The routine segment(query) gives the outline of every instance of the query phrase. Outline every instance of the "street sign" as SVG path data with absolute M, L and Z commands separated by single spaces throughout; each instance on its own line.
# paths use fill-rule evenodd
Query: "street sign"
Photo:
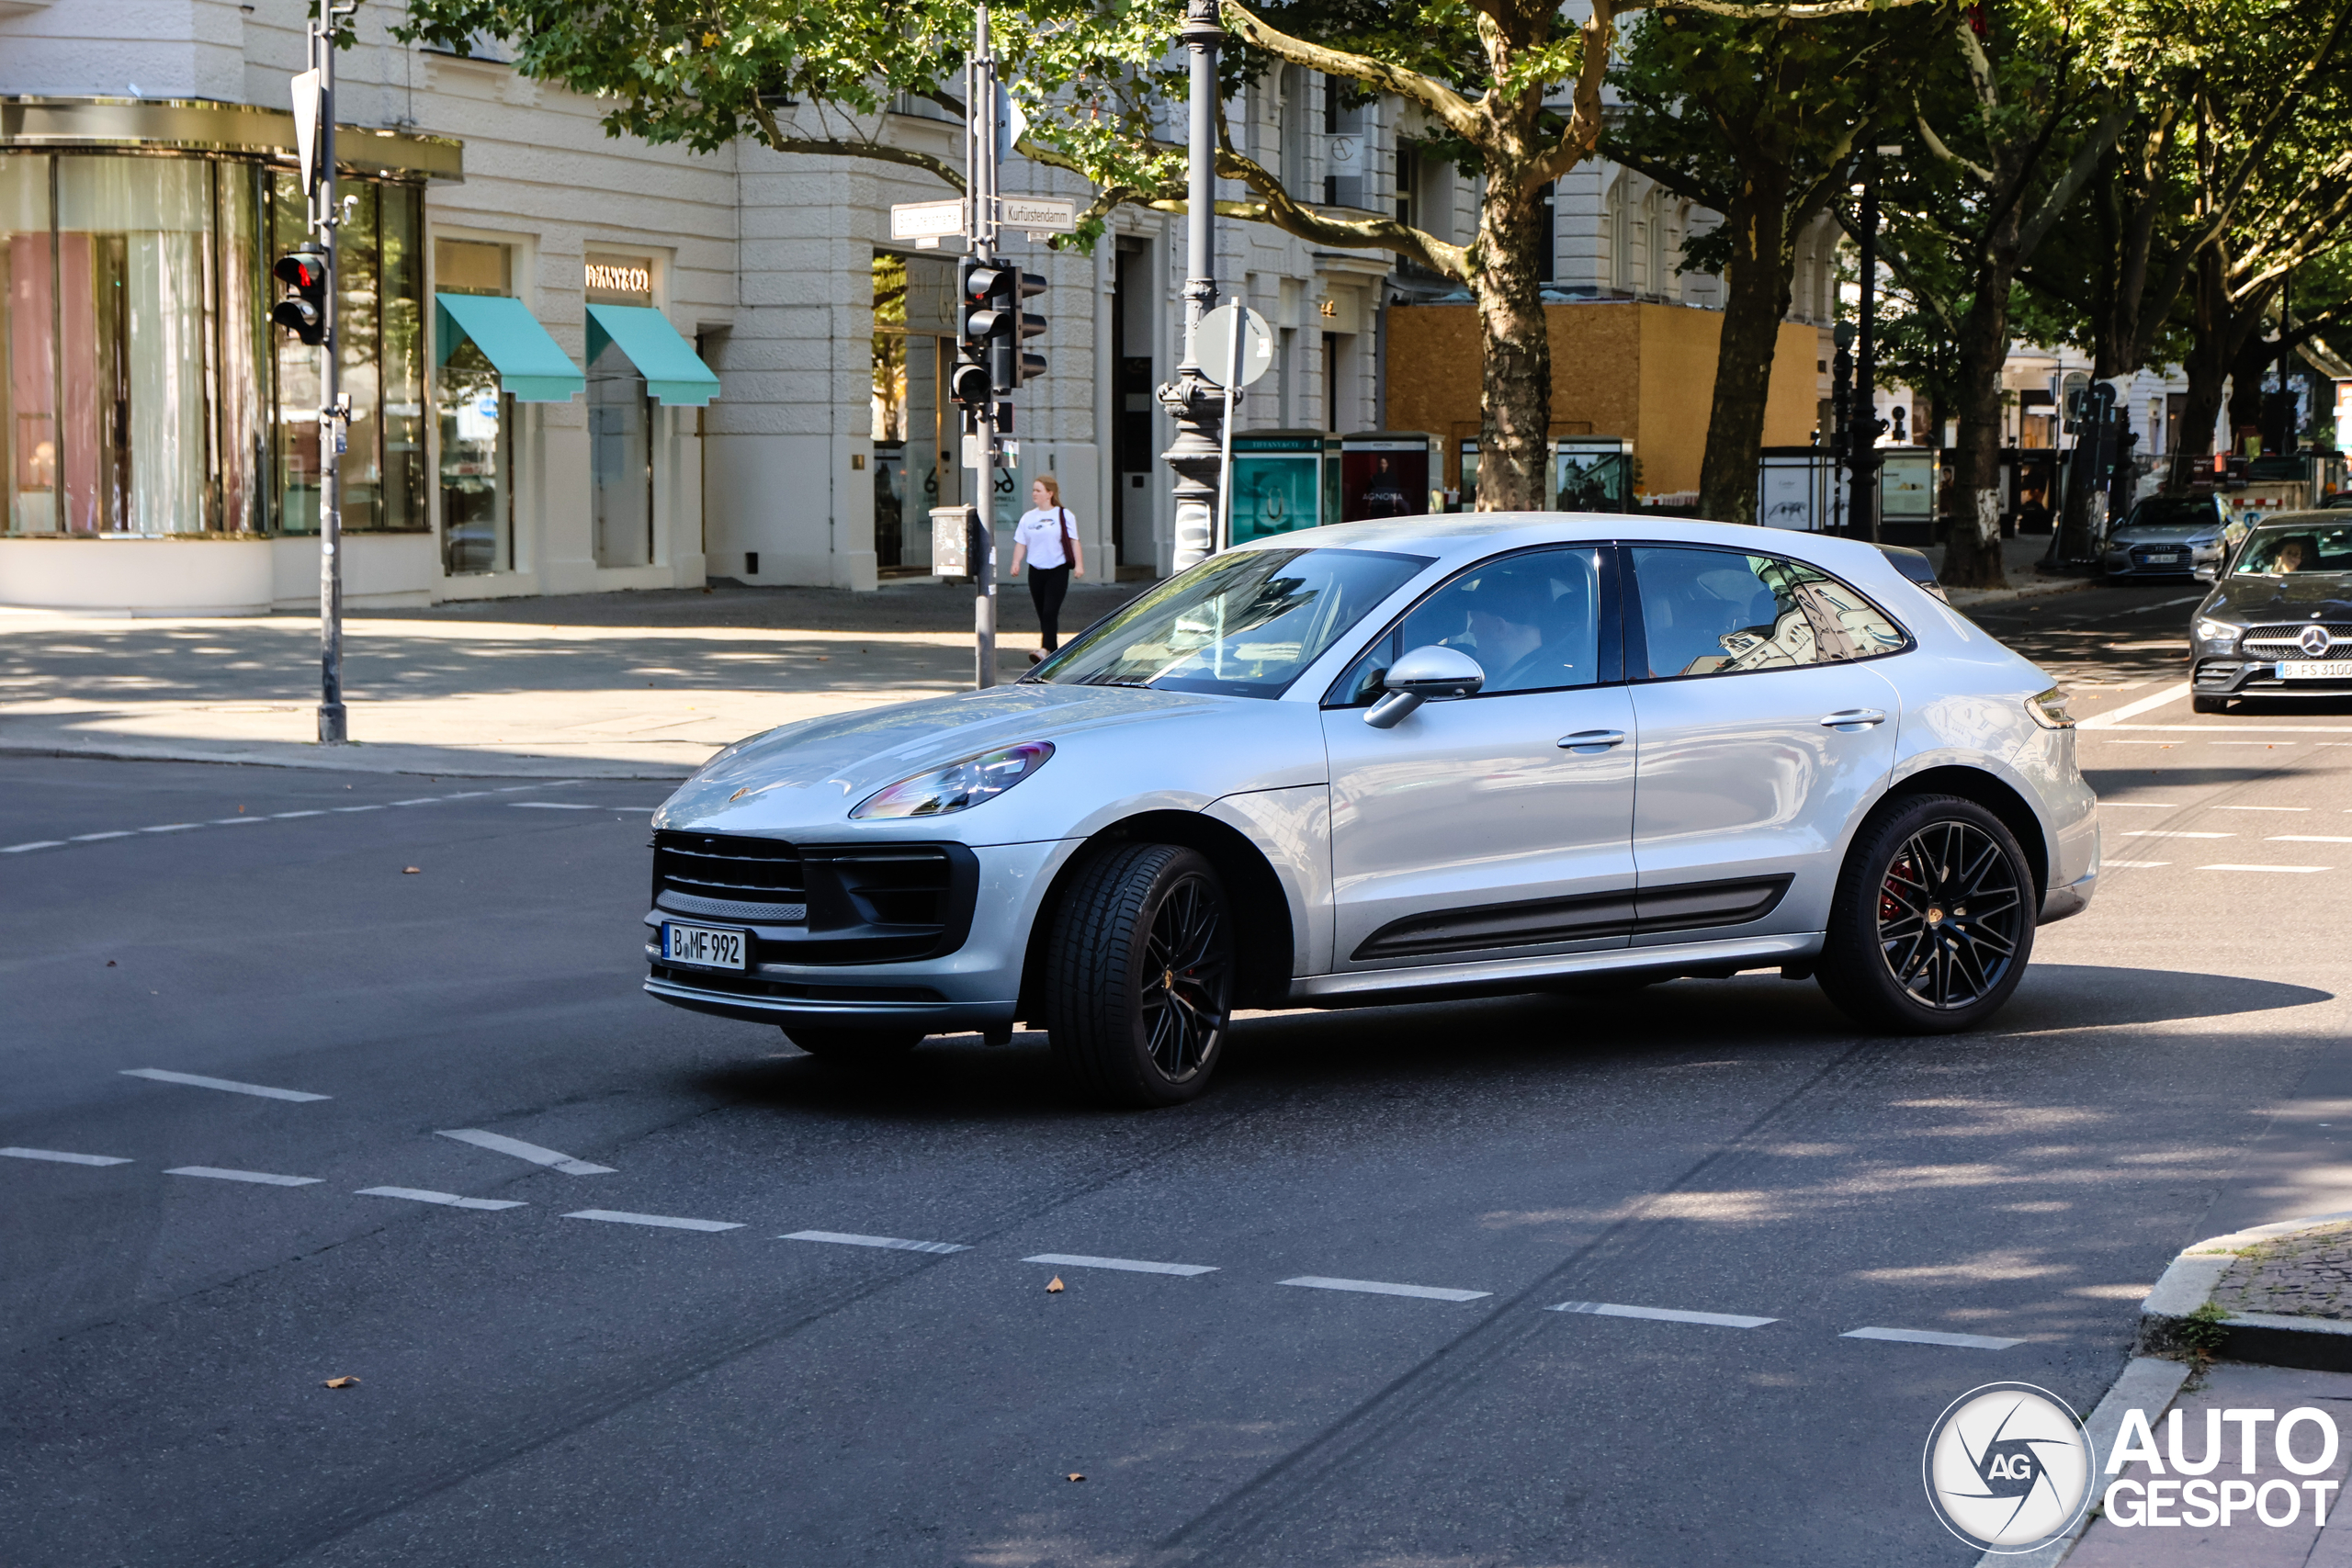
M 965 231 L 965 203 L 960 197 L 922 203 L 894 204 L 891 209 L 891 235 L 894 240 L 916 240 L 959 236 Z
M 295 75 L 289 83 L 302 190 L 307 193 L 314 187 L 321 95 L 321 73 L 314 69 Z
M 1021 196 L 999 197 L 999 216 L 1003 227 L 1036 233 L 1075 233 L 1077 230 L 1077 207 L 1071 199 Z
M 1275 336 L 1265 318 L 1244 306 L 1227 305 L 1216 308 L 1200 319 L 1193 356 L 1205 376 L 1216 386 L 1249 386 L 1260 378 L 1272 367 Z M 1241 333 L 1238 378 L 1235 374 L 1236 332 Z

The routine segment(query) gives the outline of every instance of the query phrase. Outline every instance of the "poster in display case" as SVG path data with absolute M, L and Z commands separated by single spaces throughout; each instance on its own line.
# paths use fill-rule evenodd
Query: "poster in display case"
M 1232 544 L 1313 527 L 1336 520 L 1338 510 L 1339 438 L 1311 430 L 1238 433 L 1233 438 L 1233 491 L 1229 537 Z
M 1564 436 L 1553 442 L 1554 508 L 1566 512 L 1625 513 L 1634 508 L 1634 457 L 1631 440 L 1603 436 Z
M 1440 474 L 1438 437 L 1420 432 L 1367 432 L 1346 435 L 1340 439 L 1340 520 L 1347 521 L 1423 514 L 1442 509 L 1442 494 L 1432 496 L 1432 479 Z

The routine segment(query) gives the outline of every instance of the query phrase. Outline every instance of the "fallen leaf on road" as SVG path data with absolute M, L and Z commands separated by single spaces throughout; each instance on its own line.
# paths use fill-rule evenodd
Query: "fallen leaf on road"
M 1057 1275 L 1051 1279 L 1048 1284 L 1046 1288 L 1048 1293 L 1058 1293 L 1064 1292 L 1066 1287 Z
M 117 966 L 117 961 L 112 960 L 108 960 L 105 965 L 110 967 Z
M 1082 1472 L 1069 1472 L 1067 1477 L 1068 1481 L 1074 1483 L 1082 1482 L 1087 1478 Z
M 402 874 L 421 874 L 421 868 L 416 866 L 408 866 L 403 868 Z
M 339 1376 L 325 1381 L 322 1386 L 332 1389 L 340 1389 L 358 1385 L 361 1380 L 355 1376 Z

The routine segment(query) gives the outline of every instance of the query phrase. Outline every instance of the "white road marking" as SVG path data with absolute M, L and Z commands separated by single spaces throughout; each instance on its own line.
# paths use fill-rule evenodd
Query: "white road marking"
M 2133 807 L 2165 809 L 2181 809 L 2185 807 L 2177 803 L 2156 803 L 2153 802 L 2109 800 L 2103 799 L 2098 803 L 2103 807 Z
M 2157 837 L 2209 840 L 2235 836 L 2233 832 L 2220 831 L 2190 831 L 2176 829 L 2139 829 L 2123 831 L 2118 837 Z
M 1214 1267 L 1079 1255 L 1042 1254 L 1023 1258 L 1023 1262 L 1069 1268 L 1085 1268 L 1190 1277 L 1217 1271 Z M 1284 1283 L 1310 1283 L 1306 1280 L 1291 1280 Z
M 196 823 L 175 823 L 144 828 L 140 831 L 151 833 L 162 833 L 195 829 L 205 824 Z
M 2005 1349 L 2025 1342 L 2019 1339 L 1933 1331 L 1880 1327 L 1865 1327 L 1845 1332 L 1840 1337 L 1984 1349 Z
M 2200 603 L 2206 595 L 2199 594 L 2137 606 L 2120 612 L 2128 615 L 2146 613 L 2179 605 Z
M 2267 837 L 2265 841 L 2285 842 L 2352 843 L 2352 837 L 2316 835 L 2276 835 Z
M 15 853 L 132 836 L 137 833 L 164 833 L 190 830 L 206 826 L 235 826 L 265 821 L 295 819 L 335 813 L 357 813 L 388 808 L 380 803 L 326 808 L 310 808 L 266 814 L 247 814 L 198 822 L 172 823 L 130 829 L 102 831 L 73 836 L 70 840 L 46 840 L 0 847 L 0 853 Z M 458 792 L 440 796 L 422 797 L 390 804 L 403 807 L 487 797 L 496 794 L 563 787 L 586 781 L 564 781 L 553 784 L 534 784 L 491 790 Z M 651 810 L 650 807 L 582 806 L 556 807 L 561 809 Z
M 65 840 L 35 840 L 0 848 L 0 853 L 14 853 L 22 852 L 52 847 L 62 847 Z
M 254 825 L 267 820 L 264 817 L 254 815 L 245 815 L 217 819 L 213 819 L 209 825 Z
M 125 1157 L 97 1156 L 13 1146 L 0 1147 L 0 1156 L 101 1167 L 134 1162 Z
M 614 1168 L 580 1160 L 558 1151 L 496 1134 L 471 1129 L 440 1131 L 439 1135 L 485 1149 L 504 1154 L 575 1176 L 613 1173 Z
M 2199 866 L 2196 869 L 2210 871 L 2258 872 L 2297 874 L 2310 874 L 2325 872 L 2334 868 L 2327 866 L 2244 863 L 2222 863 Z
M 86 842 L 131 836 L 134 830 L 112 830 L 72 836 L 70 842 Z
M 356 1190 L 356 1194 L 409 1200 L 471 1210 L 494 1211 L 526 1205 L 519 1201 L 504 1201 L 466 1197 L 433 1190 L 385 1186 Z
M 2169 705 L 2189 694 L 2190 683 L 2184 681 L 2114 709 L 2077 721 L 2077 729 L 2103 729 L 2120 725 L 2122 721 Z
M 370 811 L 385 808 L 379 805 L 364 805 L 345 807 L 330 808 L 334 812 L 346 814 Z
M 280 820 L 312 817 L 326 814 L 325 808 L 282 812 L 272 814 L 271 819 Z
M 567 1213 L 560 1217 L 656 1227 L 683 1229 L 702 1232 L 722 1232 L 742 1227 L 740 1224 L 601 1210 L 585 1210 Z
M 164 1174 L 197 1177 L 276 1186 L 295 1186 L 317 1184 L 323 1179 L 319 1179 L 213 1168 L 191 1166 L 168 1169 Z
M 2246 739 L 2213 739 L 2209 743 L 2229 746 L 2253 746 L 2259 745 L 2268 749 L 2275 749 L 2285 746 L 2290 746 L 2296 742 L 2285 740 L 2272 742 Z
M 309 1092 L 280 1089 L 153 1068 L 121 1069 L 122 1076 L 133 1076 L 156 1081 L 202 1088 L 290 1101 L 314 1101 L 329 1100 L 331 1096 Z
M 1774 1318 L 1585 1302 L 1566 1302 L 1544 1310 L 1745 1329 L 1757 1328 L 1780 1321 Z
M 1365 1280 L 1306 1276 L 1278 1281 L 1280 1285 L 1436 1300 L 1456 1303 L 1466 1302 L 1488 1296 L 1491 1292 L 1456 1290 Z
M 2104 866 L 2108 868 L 2137 868 L 2143 869 L 2164 867 L 2173 863 L 2144 860 L 2132 860 L 2111 859 L 2104 862 Z
M 486 797 L 499 792 L 486 790 L 461 792 L 442 797 L 446 800 L 456 800 Z
M 2299 813 L 2307 812 L 2310 807 L 2255 805 L 2221 806 L 2214 809 L 2227 811 Z
M 565 802 L 509 802 L 510 808 L 530 808 L 569 810 L 594 810 L 600 808 L 594 804 Z
M 777 1238 L 935 1254 L 947 1254 L 971 1249 L 964 1245 L 821 1231 L 808 1230 L 784 1235 Z

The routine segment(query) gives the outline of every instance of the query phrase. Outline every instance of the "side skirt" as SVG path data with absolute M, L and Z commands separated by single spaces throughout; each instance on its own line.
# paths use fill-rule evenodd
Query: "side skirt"
M 1663 978 L 1684 975 L 1727 976 L 1743 970 L 1804 964 L 1821 952 L 1825 933 L 1812 932 L 1719 940 L 1646 948 L 1622 948 L 1579 953 L 1308 976 L 1294 980 L 1286 1000 L 1293 1006 L 1338 1007 L 1397 1003 L 1450 997 L 1515 994 L 1536 990 L 1555 980 L 1607 975 L 1649 975 Z

